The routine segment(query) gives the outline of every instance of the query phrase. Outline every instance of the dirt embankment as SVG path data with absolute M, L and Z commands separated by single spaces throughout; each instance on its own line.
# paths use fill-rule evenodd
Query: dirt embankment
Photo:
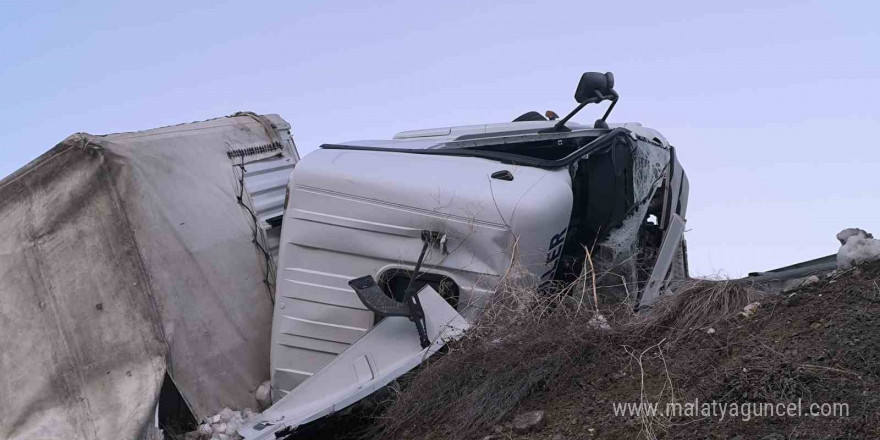
M 785 294 L 761 294 L 749 286 L 730 282 L 697 282 L 683 288 L 680 294 L 660 303 L 648 317 L 633 317 L 610 305 L 601 311 L 611 322 L 611 329 L 599 329 L 590 304 L 567 301 L 505 304 L 509 318 L 494 318 L 451 346 L 449 352 L 404 382 L 401 390 L 385 409 L 374 413 L 378 418 L 368 435 L 389 438 L 484 439 L 655 438 L 666 439 L 857 439 L 880 438 L 880 289 L 880 261 L 829 276 Z M 533 426 L 514 426 L 514 416 L 530 411 L 543 411 L 543 419 Z M 741 314 L 746 304 L 761 303 L 749 317 Z M 655 403 L 657 414 L 646 414 Z

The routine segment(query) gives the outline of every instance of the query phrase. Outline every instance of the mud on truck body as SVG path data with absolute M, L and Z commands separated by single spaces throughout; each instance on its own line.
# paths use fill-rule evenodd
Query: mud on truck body
M 617 99 L 611 74 L 585 73 L 574 96 L 580 105 L 563 119 L 549 120 L 533 111 L 510 123 L 464 126 L 402 132 L 387 140 L 367 140 L 324 145 L 301 160 L 291 174 L 281 236 L 271 350 L 272 407 L 242 433 L 248 438 L 270 438 L 350 405 L 405 373 L 469 325 L 514 263 L 519 268 L 514 275 L 537 285 L 575 279 L 583 266 L 587 246 L 598 264 L 614 270 L 627 284 L 634 306 L 651 304 L 668 280 L 687 276 L 683 234 L 688 192 L 687 179 L 673 148 L 659 132 L 636 123 L 608 124 L 604 122 Z M 567 121 L 585 105 L 606 100 L 612 103 L 603 117 L 590 127 Z

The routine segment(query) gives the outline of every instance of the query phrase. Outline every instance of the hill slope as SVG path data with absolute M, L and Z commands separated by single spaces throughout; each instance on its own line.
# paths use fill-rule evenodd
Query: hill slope
M 476 326 L 467 338 L 450 347 L 450 352 L 411 377 L 368 434 L 396 438 L 512 438 L 516 439 L 617 438 L 706 438 L 719 439 L 880 438 L 880 319 L 880 261 L 834 274 L 784 294 L 761 293 L 746 284 L 730 282 L 699 282 L 683 287 L 681 293 L 659 304 L 647 317 L 634 317 L 608 305 L 602 312 L 610 319 L 611 329 L 600 329 L 588 304 L 532 303 L 506 316 Z M 544 419 L 534 427 L 514 427 L 514 415 L 533 410 L 543 411 Z M 626 403 L 658 404 L 657 415 L 618 414 Z M 662 414 L 668 403 L 678 403 L 683 414 L 690 404 L 697 412 L 677 415 Z M 810 416 L 823 410 L 847 415 Z M 748 303 L 753 312 L 742 313 Z

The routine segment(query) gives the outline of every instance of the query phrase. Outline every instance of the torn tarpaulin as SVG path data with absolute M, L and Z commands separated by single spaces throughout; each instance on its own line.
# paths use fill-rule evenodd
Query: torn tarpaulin
M 265 258 L 253 243 L 255 222 L 237 200 L 239 180 L 227 151 L 271 143 L 264 126 L 273 126 L 290 162 L 297 160 L 287 123 L 271 114 L 264 125 L 252 116 L 231 117 L 140 132 L 104 136 L 74 135 L 0 183 L 0 358 L 2 362 L 0 390 L 0 438 L 134 439 L 143 437 L 153 423 L 158 395 L 166 369 L 198 418 L 226 408 L 255 406 L 254 391 L 269 375 L 269 334 L 273 309 L 265 281 Z M 286 181 L 278 187 L 282 197 Z

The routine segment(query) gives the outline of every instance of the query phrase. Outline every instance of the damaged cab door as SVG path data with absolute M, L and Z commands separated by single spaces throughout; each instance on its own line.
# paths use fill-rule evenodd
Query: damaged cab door
M 567 171 L 511 166 L 485 159 L 382 152 L 321 149 L 305 157 L 297 166 L 289 185 L 289 199 L 281 236 L 271 352 L 272 400 L 278 401 L 366 334 L 376 321 L 375 314 L 364 305 L 348 282 L 368 274 L 391 297 L 400 301 L 423 246 L 423 230 L 436 236 L 436 243 L 426 252 L 417 288 L 428 285 L 466 318 L 474 316 L 487 295 L 510 267 L 515 247 L 521 251 L 520 259 L 529 273 L 550 274 L 558 261 L 547 258 L 547 247 L 561 246 L 560 234 L 565 234 L 572 205 L 571 183 Z M 512 181 L 491 177 L 500 170 L 513 175 Z M 515 237 L 515 229 L 530 232 Z

